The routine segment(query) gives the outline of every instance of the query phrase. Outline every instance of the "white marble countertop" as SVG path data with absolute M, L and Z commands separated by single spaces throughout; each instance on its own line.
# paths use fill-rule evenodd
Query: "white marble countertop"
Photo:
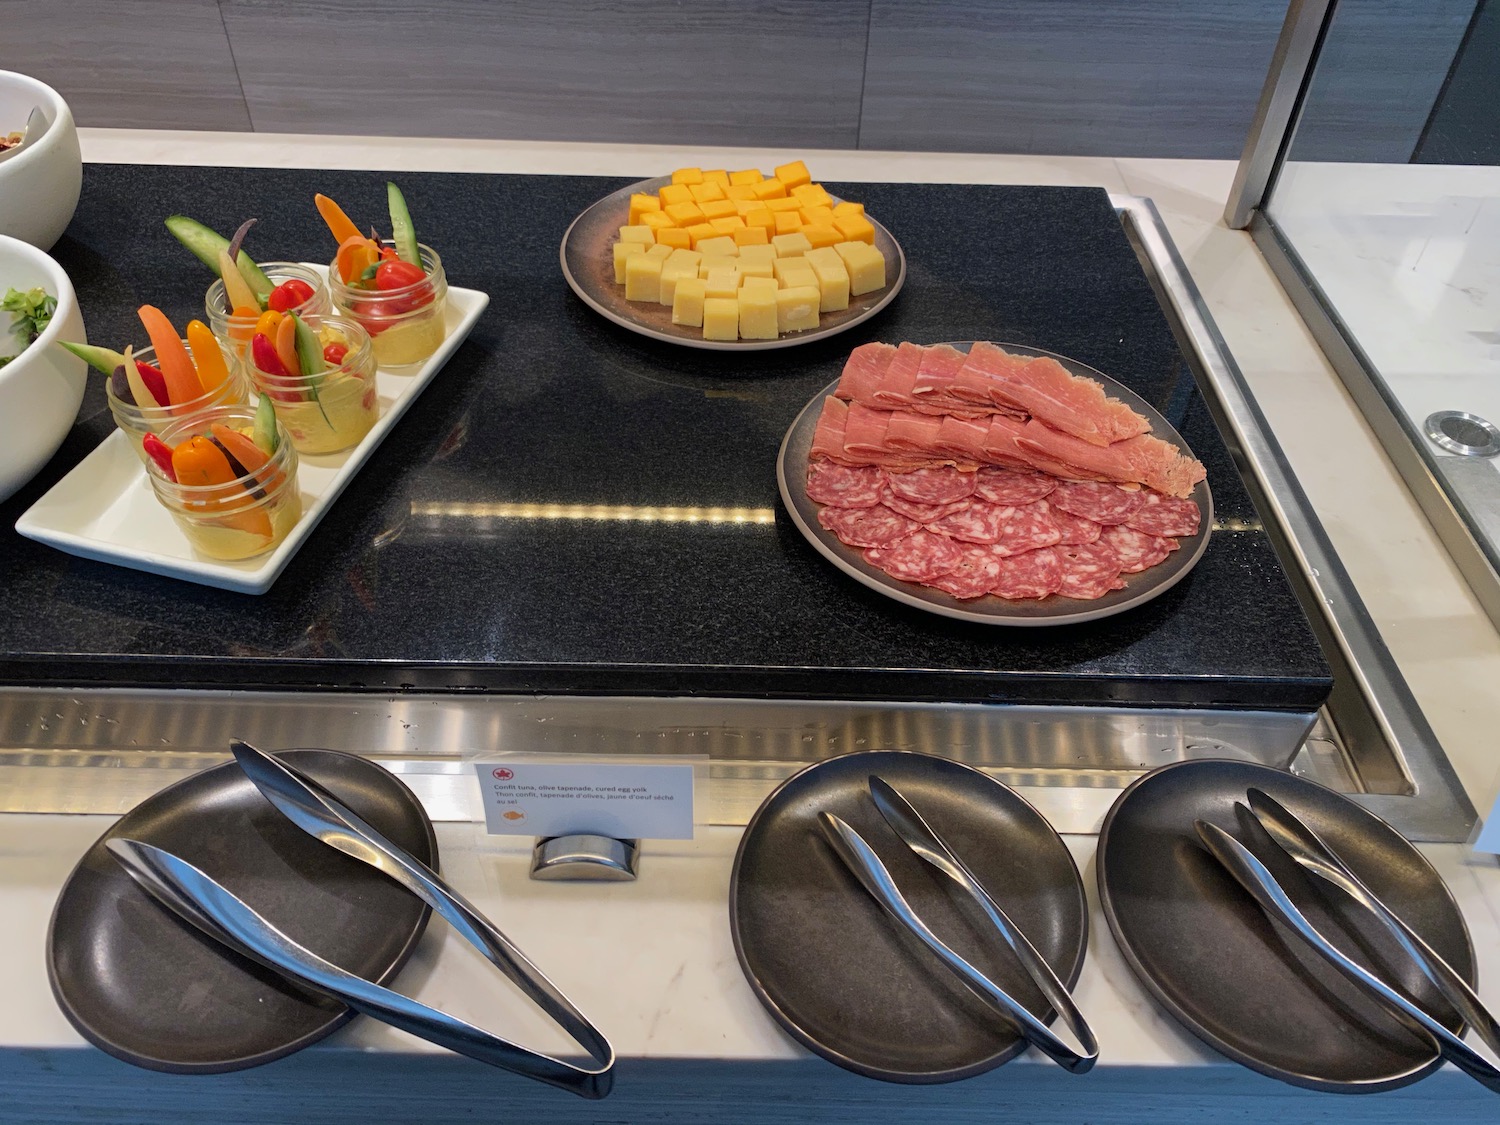
M 1101 1039 L 1101 1065 L 1088 1078 L 1069 1077 L 1032 1053 L 991 1075 L 943 1088 L 898 1088 L 853 1078 L 810 1056 L 780 1031 L 756 1001 L 740 972 L 730 940 L 725 903 L 738 830 L 712 827 L 689 844 L 652 845 L 636 884 L 539 884 L 526 879 L 528 852 L 517 844 L 496 846 L 479 825 L 439 825 L 445 874 L 541 963 L 611 1037 L 623 1060 L 615 1096 L 597 1108 L 442 1055 L 401 1032 L 360 1019 L 321 1046 L 273 1066 L 210 1080 L 148 1075 L 87 1049 L 53 1004 L 42 970 L 51 903 L 76 858 L 109 822 L 99 817 L 0 816 L 0 912 L 7 920 L 0 971 L 0 1085 L 22 1099 L 21 1121 L 77 1121 L 85 1115 L 67 1104 L 154 1104 L 139 1120 L 188 1119 L 210 1097 L 218 1121 L 396 1119 L 359 1108 L 362 1096 L 394 1106 L 420 1096 L 427 1121 L 464 1120 L 480 1090 L 529 1109 L 524 1120 L 800 1120 L 815 1097 L 829 1122 L 917 1112 L 989 1120 L 998 1098 L 1026 1097 L 1028 1122 L 1157 1120 L 1206 1109 L 1293 1119 L 1408 1119 L 1427 1098 L 1443 1097 L 1443 1120 L 1491 1120 L 1498 1102 L 1451 1068 L 1408 1090 L 1355 1100 L 1295 1090 L 1220 1059 L 1160 1012 L 1128 971 L 1095 904 L 1088 957 L 1076 996 Z M 1234 169 L 1230 162 L 1020 157 L 829 151 L 798 153 L 830 180 L 1094 185 L 1154 199 L 1224 336 L 1387 643 L 1476 805 L 1487 809 L 1498 782 L 1492 735 L 1500 723 L 1500 637 L 1483 614 L 1250 241 L 1220 219 Z M 85 160 L 104 162 L 640 175 L 687 163 L 771 166 L 788 155 L 762 150 L 81 130 Z M 501 1006 L 509 989 L 436 923 L 401 979 L 403 989 L 429 1003 L 542 1048 L 563 1046 L 560 1036 L 518 1005 Z M 1500 1009 L 1500 867 L 1461 845 L 1424 846 L 1464 909 L 1478 951 L 1482 998 Z M 1093 895 L 1093 837 L 1067 839 Z M 121 1109 L 90 1120 L 137 1120 Z

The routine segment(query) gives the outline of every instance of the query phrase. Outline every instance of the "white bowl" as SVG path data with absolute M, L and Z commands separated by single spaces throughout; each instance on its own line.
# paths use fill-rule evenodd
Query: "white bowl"
M 0 70 L 0 134 L 23 130 L 33 108 L 41 106 L 45 120 L 39 136 L 28 135 L 25 146 L 0 162 L 0 234 L 18 238 L 46 251 L 61 237 L 76 209 L 82 185 L 82 160 L 76 128 L 69 106 L 54 89 L 26 75 Z
M 45 331 L 14 360 L 0 368 L 0 501 L 6 500 L 40 470 L 57 450 L 73 424 L 82 401 L 86 382 L 86 363 L 56 345 L 57 341 L 86 342 L 82 317 L 74 290 L 66 273 L 50 256 L 18 239 L 0 236 L 0 297 L 9 287 L 23 290 L 40 286 L 58 298 L 57 310 Z M 0 311 L 0 351 L 10 355 L 14 346 L 9 333 L 11 314 Z

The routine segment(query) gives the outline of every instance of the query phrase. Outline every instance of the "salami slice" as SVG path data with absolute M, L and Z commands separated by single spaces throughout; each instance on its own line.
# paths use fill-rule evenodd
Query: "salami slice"
M 919 524 L 881 505 L 870 508 L 823 507 L 818 514 L 820 524 L 833 533 L 845 544 L 856 547 L 885 547 L 917 530 Z
M 1061 538 L 1061 532 L 1052 518 L 1048 501 L 1042 500 L 1029 504 L 1003 509 L 1006 514 L 1003 518 L 1000 533 L 994 543 L 996 553 L 1002 555 L 1016 555 L 1057 544 Z
M 916 503 L 905 499 L 895 494 L 886 483 L 882 488 L 879 502 L 921 524 L 927 524 L 966 507 L 972 502 L 966 498 L 949 504 L 936 505 Z
M 933 580 L 956 569 L 963 556 L 963 548 L 952 539 L 924 530 L 918 530 L 887 548 L 873 548 L 865 551 L 865 558 L 872 564 L 893 577 L 903 581 L 929 583 Z
M 1002 560 L 987 547 L 975 545 L 964 550 L 956 567 L 948 573 L 929 580 L 927 584 L 944 591 L 961 600 L 976 598 L 989 593 L 999 575 Z
M 962 472 L 950 465 L 935 468 L 919 469 L 910 472 L 889 474 L 888 479 L 891 490 L 904 499 L 918 503 L 936 505 L 951 503 L 969 497 L 974 492 L 975 476 L 974 472 Z
M 1042 499 L 1052 492 L 1059 482 L 1055 478 L 1045 474 L 998 468 L 986 467 L 978 470 L 975 479 L 975 494 L 984 500 L 1003 505 L 1023 505 Z
M 1113 484 L 1094 482 L 1062 482 L 1048 497 L 1050 503 L 1056 508 L 1103 525 L 1124 523 L 1143 503 L 1143 493 L 1139 490 L 1127 490 Z
M 1164 561 L 1178 545 L 1175 539 L 1151 535 L 1134 529 L 1126 525 L 1116 525 L 1104 529 L 1099 542 L 1109 546 L 1120 559 L 1122 573 L 1134 573 L 1143 571 Z
M 846 508 L 868 508 L 880 503 L 886 474 L 882 469 L 872 466 L 850 467 L 823 460 L 815 460 L 810 464 L 807 481 L 807 496 L 816 503 Z
M 1062 537 L 1058 542 L 1059 546 L 1080 545 L 1095 542 L 1100 538 L 1102 526 L 1094 521 L 1068 513 L 1054 507 L 1049 514 L 1061 532 Z
M 1012 507 L 998 505 L 982 500 L 970 500 L 965 508 L 931 522 L 927 526 L 931 530 L 968 543 L 992 544 L 1000 540 L 1016 509 Z
M 996 556 L 998 570 L 990 592 L 1007 600 L 1041 599 L 1058 592 L 1061 586 L 1062 567 L 1055 548 L 1043 548 L 1016 555 L 1005 557 Z
M 1106 544 L 1099 543 L 1053 548 L 1061 564 L 1061 578 L 1059 591 L 1063 596 L 1083 600 L 1097 599 L 1111 590 L 1123 588 L 1120 559 Z
M 1201 511 L 1193 500 L 1170 497 L 1154 490 L 1147 490 L 1142 493 L 1142 503 L 1125 521 L 1126 525 L 1148 535 L 1164 537 L 1188 537 L 1197 534 L 1201 518 Z

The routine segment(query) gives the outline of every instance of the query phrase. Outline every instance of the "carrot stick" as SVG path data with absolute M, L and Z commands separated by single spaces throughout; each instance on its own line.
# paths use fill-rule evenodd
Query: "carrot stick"
M 202 397 L 203 387 L 188 351 L 169 320 L 157 307 L 145 305 L 138 308 L 138 314 L 156 350 L 158 365 L 166 383 L 171 405 L 178 405 Z
M 276 335 L 274 341 L 277 354 L 288 373 L 299 375 L 303 373 L 296 351 L 295 342 L 296 323 L 292 317 L 285 317 L 277 327 Z
M 337 203 L 325 195 L 315 194 L 315 203 L 318 210 L 336 241 L 341 244 L 352 236 L 359 236 L 360 232 Z
M 194 319 L 187 326 L 187 339 L 196 363 L 199 379 L 206 394 L 217 390 L 229 380 L 229 372 L 218 341 L 209 327 L 200 320 Z

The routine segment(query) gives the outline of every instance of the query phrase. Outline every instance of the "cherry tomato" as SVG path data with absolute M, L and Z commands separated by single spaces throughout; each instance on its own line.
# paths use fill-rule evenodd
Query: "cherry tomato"
M 323 350 L 323 355 L 326 362 L 333 365 L 341 365 L 348 354 L 348 349 L 344 344 L 327 344 Z
M 406 288 L 421 282 L 426 278 L 426 273 L 422 268 L 400 260 L 390 261 L 383 261 L 377 266 L 375 280 L 377 289 L 385 291 Z
M 271 310 L 283 313 L 287 312 L 313 297 L 314 291 L 311 285 L 300 279 L 292 278 L 275 287 L 268 297 L 268 305 Z
M 393 247 L 388 246 L 380 248 L 380 260 L 389 261 L 399 260 L 399 256 L 397 250 Z

